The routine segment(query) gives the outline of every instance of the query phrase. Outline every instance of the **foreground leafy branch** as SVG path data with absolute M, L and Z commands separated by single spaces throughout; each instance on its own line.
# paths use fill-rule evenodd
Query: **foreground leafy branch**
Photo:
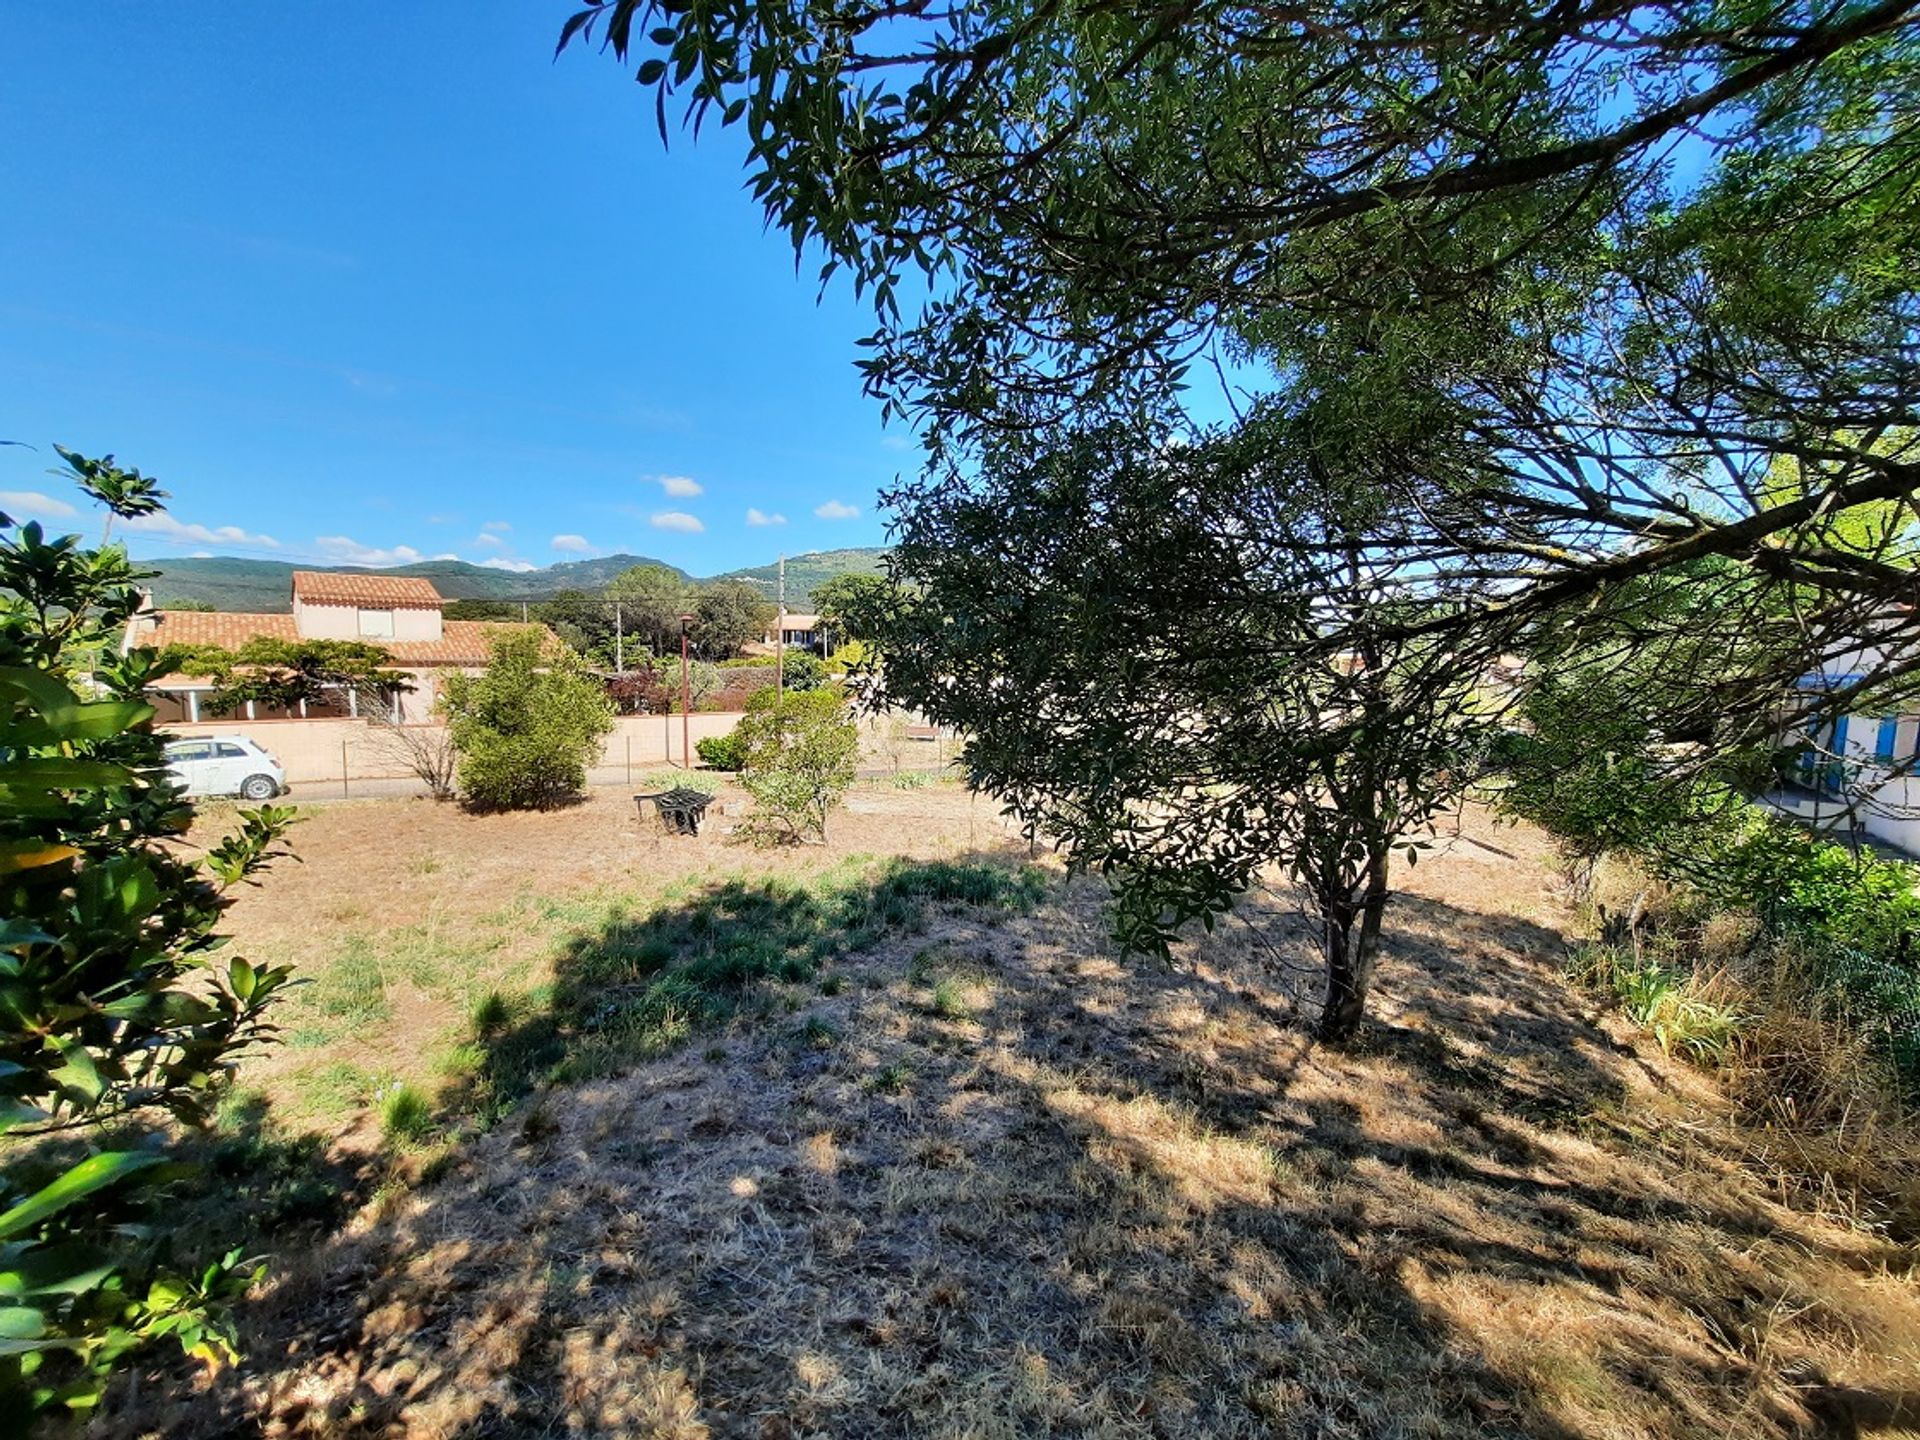
M 216 927 L 235 887 L 252 882 L 278 857 L 294 812 L 271 806 L 241 813 L 238 829 L 196 858 L 179 841 L 193 813 L 167 775 L 144 689 L 162 670 L 153 651 L 118 653 L 115 641 L 139 603 L 138 573 L 118 545 L 93 550 L 1 516 L 0 599 L 0 949 L 0 1389 L 0 1410 L 15 1418 L 52 1407 L 91 1407 L 113 1369 L 137 1349 L 166 1338 L 211 1366 L 234 1358 L 234 1334 L 225 1308 L 258 1274 L 237 1250 L 183 1270 L 170 1255 L 163 1192 L 178 1176 L 165 1144 L 96 1148 L 133 1139 L 133 1122 L 204 1125 L 238 1057 L 273 1034 L 268 1011 L 291 974 L 226 955 Z M 69 455 L 87 490 L 120 515 L 152 513 L 158 492 L 134 472 Z M 71 1163 L 71 1139 L 92 1152 Z

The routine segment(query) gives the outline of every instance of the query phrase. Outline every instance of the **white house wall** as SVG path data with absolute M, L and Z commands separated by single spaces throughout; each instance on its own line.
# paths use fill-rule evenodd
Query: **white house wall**
M 362 608 L 377 609 L 381 607 L 311 604 L 296 595 L 293 602 L 293 611 L 299 633 L 308 639 L 398 641 L 436 641 L 442 638 L 442 615 L 439 609 L 408 608 L 390 610 L 394 631 L 391 636 L 369 637 L 361 635 L 360 612 Z

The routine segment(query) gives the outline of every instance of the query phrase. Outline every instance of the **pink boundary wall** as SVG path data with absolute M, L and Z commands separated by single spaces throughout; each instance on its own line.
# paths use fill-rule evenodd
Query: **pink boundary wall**
M 290 784 L 411 778 L 411 771 L 382 747 L 365 720 L 352 719 L 293 719 L 163 724 L 158 729 L 175 736 L 240 735 L 256 740 L 281 762 Z M 595 770 L 656 768 L 682 762 L 682 716 L 622 716 L 605 743 Z M 731 732 L 741 718 L 740 712 L 707 712 L 685 716 L 692 743 Z

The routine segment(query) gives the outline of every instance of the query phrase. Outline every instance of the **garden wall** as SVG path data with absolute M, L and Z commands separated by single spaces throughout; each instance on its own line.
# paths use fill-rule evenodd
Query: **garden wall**
M 379 732 L 360 719 L 246 720 L 164 724 L 159 728 L 174 736 L 240 735 L 253 739 L 275 756 L 286 770 L 289 783 L 295 786 L 329 782 L 351 793 L 354 782 L 404 780 L 413 774 L 404 762 L 382 746 Z M 592 778 L 609 784 L 627 772 L 682 763 L 682 716 L 649 716 L 621 717 L 606 742 Z M 738 712 L 697 712 L 688 717 L 687 733 L 695 747 L 702 738 L 730 733 L 741 717 Z

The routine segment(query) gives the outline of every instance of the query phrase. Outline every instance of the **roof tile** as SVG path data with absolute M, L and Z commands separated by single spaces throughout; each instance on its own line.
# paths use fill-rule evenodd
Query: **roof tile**
M 213 645 L 233 651 L 257 636 L 296 642 L 300 637 L 292 614 L 182 611 L 161 610 L 137 617 L 135 643 L 160 648 L 169 645 Z M 538 634 L 549 648 L 559 643 L 545 625 L 510 622 L 444 620 L 442 638 L 432 641 L 405 640 L 361 642 L 381 645 L 399 667 L 442 665 L 479 666 L 488 663 L 494 638 L 524 631 Z
M 424 577 L 326 572 L 295 570 L 292 575 L 292 588 L 296 601 L 320 605 L 359 606 L 394 609 L 438 609 L 443 601 L 433 584 Z

